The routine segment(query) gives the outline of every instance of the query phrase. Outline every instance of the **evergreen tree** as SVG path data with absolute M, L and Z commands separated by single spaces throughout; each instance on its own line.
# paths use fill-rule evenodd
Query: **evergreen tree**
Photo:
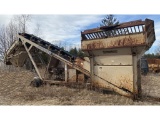
M 114 17 L 114 15 L 107 15 L 104 19 L 103 18 L 101 22 L 103 22 L 99 25 L 102 26 L 107 26 L 118 25 L 119 24 L 119 20 L 118 22 L 117 18 Z

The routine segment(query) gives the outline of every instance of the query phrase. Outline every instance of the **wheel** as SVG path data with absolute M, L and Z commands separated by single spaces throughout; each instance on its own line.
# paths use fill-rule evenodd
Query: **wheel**
M 31 81 L 30 85 L 34 87 L 40 87 L 43 83 L 43 81 L 39 78 L 35 77 L 33 81 Z

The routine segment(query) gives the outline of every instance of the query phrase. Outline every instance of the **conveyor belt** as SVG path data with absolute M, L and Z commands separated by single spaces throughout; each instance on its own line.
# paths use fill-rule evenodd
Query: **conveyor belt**
M 75 64 L 74 65 L 74 61 L 76 57 L 76 56 L 71 55 L 69 52 L 62 49 L 57 46 L 54 45 L 42 39 L 30 34 L 24 33 L 19 33 L 19 39 L 25 40 L 24 41 L 28 44 L 25 44 L 29 46 L 28 47 L 31 45 L 44 52 L 51 55 L 57 59 L 63 62 L 77 70 L 83 73 L 88 76 L 90 76 L 90 72 L 83 68 Z

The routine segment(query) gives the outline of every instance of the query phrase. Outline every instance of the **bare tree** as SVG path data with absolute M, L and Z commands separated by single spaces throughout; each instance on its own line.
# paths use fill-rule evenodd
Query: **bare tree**
M 40 33 L 40 27 L 41 27 L 39 23 L 37 23 L 34 31 L 34 34 L 39 37 Z
M 160 55 L 160 42 L 159 40 L 156 50 L 155 48 L 155 53 L 158 55 Z
M 30 23 L 31 19 L 31 15 L 16 15 L 18 16 L 14 16 L 14 20 L 17 22 L 18 30 L 18 31 L 23 33 L 27 32 L 27 25 L 29 21 Z
M 42 29 L 41 28 L 41 24 L 40 23 L 36 23 L 34 31 L 34 36 L 35 34 L 38 38 L 39 37 L 43 38 Z
M 2 26 L 0 29 L 0 54 L 2 61 L 4 58 L 5 52 L 6 52 L 8 47 L 7 40 L 6 30 L 5 26 Z
M 18 31 L 19 32 L 26 32 L 27 28 L 27 25 L 30 20 L 31 20 L 31 16 L 29 15 L 18 15 L 14 16 L 10 21 L 9 24 L 5 26 L 6 25 L 1 26 L 0 29 L 0 59 L 4 59 L 5 54 L 7 50 L 11 45 L 17 38 Z
M 17 39 L 18 29 L 14 20 L 12 18 L 11 20 L 7 26 L 6 29 L 7 39 L 9 47 L 14 41 L 15 40 Z

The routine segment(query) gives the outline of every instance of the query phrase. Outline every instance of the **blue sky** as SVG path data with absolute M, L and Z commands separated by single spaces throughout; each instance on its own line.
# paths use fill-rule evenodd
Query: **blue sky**
M 32 15 L 32 19 L 30 23 L 28 25 L 28 32 L 32 34 L 34 34 L 36 28 L 36 24 L 40 24 L 40 33 L 39 37 L 43 38 L 45 40 L 63 46 L 65 46 L 67 50 L 68 48 L 76 46 L 80 47 L 81 41 L 80 32 L 86 29 L 88 29 L 98 27 L 101 22 L 101 20 L 107 15 L 93 15 L 95 14 L 89 15 L 48 15 L 44 14 L 46 15 Z M 130 15 L 124 14 L 118 14 L 114 16 L 121 22 L 125 22 L 142 19 L 143 20 L 147 19 L 145 18 L 151 19 L 155 21 L 155 26 L 156 40 L 153 45 L 149 51 L 151 53 L 153 53 L 155 50 L 158 44 L 158 41 L 160 41 L 160 20 L 159 22 L 160 15 L 138 15 L 134 14 Z M 7 24 L 12 17 L 14 15 L 0 15 L 0 25 Z

